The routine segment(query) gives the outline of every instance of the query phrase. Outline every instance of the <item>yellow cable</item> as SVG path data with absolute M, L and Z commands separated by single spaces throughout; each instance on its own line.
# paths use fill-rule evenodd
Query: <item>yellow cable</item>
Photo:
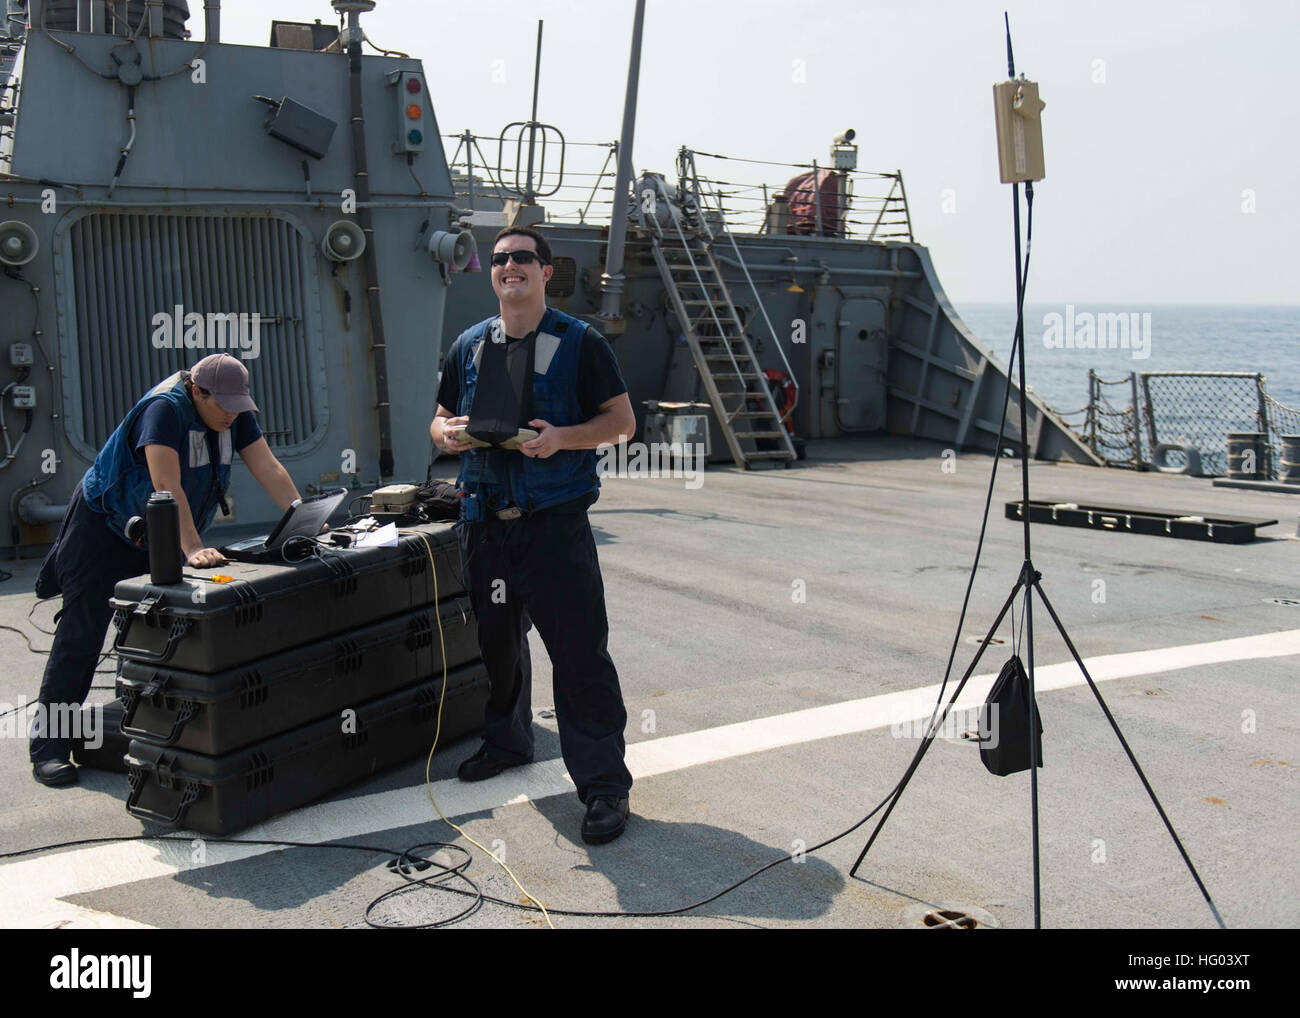
M 426 787 L 432 804 L 441 819 L 463 837 L 490 857 L 507 873 L 523 895 L 540 910 L 549 928 L 555 928 L 543 903 L 527 891 L 506 863 L 444 815 L 437 803 L 433 793 L 431 779 L 431 764 L 440 735 L 442 711 L 447 688 L 447 658 L 439 602 L 436 563 L 431 546 L 425 534 L 419 531 L 405 531 L 402 533 L 413 533 L 421 539 L 426 548 L 434 583 L 434 613 L 438 628 L 443 667 L 443 678 L 439 701 L 434 740 L 426 761 Z

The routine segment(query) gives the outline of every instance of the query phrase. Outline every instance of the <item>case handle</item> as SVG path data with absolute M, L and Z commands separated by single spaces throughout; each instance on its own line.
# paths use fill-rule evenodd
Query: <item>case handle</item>
M 131 723 L 140 700 L 151 692 L 150 687 L 158 686 L 156 682 L 152 682 L 141 693 L 131 690 L 131 703 L 126 706 L 121 725 L 123 734 L 148 741 L 155 745 L 170 746 L 178 739 L 185 725 L 197 712 L 197 704 L 191 700 L 181 700 L 173 720 L 170 732 L 160 741 L 156 732 L 133 726 Z
M 197 782 L 187 781 L 184 790 L 177 803 L 175 810 L 170 815 L 141 806 L 138 800 L 145 784 L 144 780 L 132 781 L 127 803 L 127 810 L 133 815 L 156 822 L 164 826 L 173 827 L 178 826 L 189 806 L 199 798 L 202 788 Z
M 114 650 L 122 656 L 135 661 L 160 664 L 170 660 L 180 641 L 188 632 L 192 625 L 192 621 L 187 619 L 178 619 L 174 620 L 165 645 L 159 652 L 149 651 L 142 648 L 132 648 L 125 645 L 126 636 L 129 629 L 132 616 L 127 614 L 114 639 Z M 139 615 L 148 614 L 137 608 L 133 614 Z

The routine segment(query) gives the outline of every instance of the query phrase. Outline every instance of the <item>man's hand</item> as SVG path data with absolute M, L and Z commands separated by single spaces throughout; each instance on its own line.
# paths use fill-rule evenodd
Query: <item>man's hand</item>
M 582 423 L 566 426 L 551 425 L 548 421 L 537 419 L 528 422 L 529 427 L 539 430 L 538 437 L 518 446 L 524 455 L 536 458 L 546 458 L 559 451 L 597 449 L 606 444 L 615 444 L 630 439 L 635 431 L 636 420 L 626 391 L 602 403 L 593 417 Z
M 190 566 L 198 568 L 207 568 L 227 564 L 227 560 L 216 548 L 202 548 L 187 556 L 187 560 Z
M 528 426 L 539 431 L 538 437 L 523 443 L 519 446 L 520 451 L 526 456 L 533 458 L 547 458 L 565 448 L 562 438 L 566 428 L 555 426 L 544 420 L 535 419 L 528 422 Z
M 187 558 L 203 548 L 203 542 L 196 529 L 189 504 L 182 485 L 179 456 L 176 450 L 168 446 L 150 444 L 145 446 L 145 457 L 155 491 L 170 491 L 178 507 L 181 544 Z
M 458 454 L 466 452 L 472 447 L 464 431 L 452 432 L 448 430 L 451 426 L 462 425 L 467 425 L 469 420 L 468 416 L 458 416 L 456 417 L 439 417 L 434 419 L 434 425 L 441 421 L 441 440 L 437 442 L 438 447 L 447 453 Z

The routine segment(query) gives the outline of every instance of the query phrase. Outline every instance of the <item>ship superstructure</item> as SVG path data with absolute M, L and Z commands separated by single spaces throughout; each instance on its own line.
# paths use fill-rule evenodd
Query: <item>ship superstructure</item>
M 461 271 L 505 222 L 541 223 L 558 257 L 548 300 L 594 323 L 613 341 L 639 416 L 649 401 L 696 402 L 708 420 L 714 457 L 752 467 L 789 465 L 806 439 L 884 432 L 939 439 L 957 448 L 994 449 L 1005 377 L 946 300 L 926 249 L 911 239 L 901 173 L 856 175 L 884 185 L 880 194 L 850 193 L 854 176 L 846 167 L 813 168 L 809 229 L 796 229 L 798 194 L 766 196 L 759 226 L 730 222 L 722 187 L 700 174 L 695 151 L 682 150 L 673 174 L 642 173 L 616 202 L 608 174 L 590 174 L 605 192 L 605 222 L 548 218 L 541 159 L 536 182 L 521 173 L 529 147 L 516 144 L 517 184 L 503 166 L 467 165 L 466 181 L 486 174 L 492 193 L 454 185 L 420 59 L 362 53 L 360 18 L 374 3 L 338 0 L 340 26 L 275 22 L 267 47 L 221 43 L 219 5 L 205 5 L 205 42 L 186 40 L 187 4 L 10 3 L 13 66 L 5 90 L 0 182 L 8 198 L 0 231 L 2 344 L 12 383 L 5 390 L 5 451 L 0 466 L 1 543 L 14 547 L 47 544 L 79 477 L 124 413 L 153 383 L 215 349 L 232 350 L 248 364 L 269 442 L 304 491 L 425 477 L 439 358 L 459 331 L 496 308 L 486 274 Z M 1029 450 L 1037 456 L 1101 462 L 1078 437 L 1031 396 Z M 232 517 L 216 525 L 266 523 L 275 513 L 241 468 L 234 473 Z M 624 273 L 611 313 L 604 276 L 613 219 L 626 214 Z M 1003 444 L 1019 448 L 1014 397 Z

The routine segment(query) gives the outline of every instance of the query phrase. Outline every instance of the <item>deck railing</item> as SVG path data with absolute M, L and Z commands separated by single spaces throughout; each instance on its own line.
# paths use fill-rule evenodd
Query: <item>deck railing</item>
M 1148 470 L 1157 459 L 1156 450 L 1161 445 L 1174 444 L 1198 450 L 1203 475 L 1220 476 L 1227 474 L 1227 435 L 1231 432 L 1252 432 L 1266 435 L 1271 451 L 1268 464 L 1270 477 L 1277 478 L 1282 436 L 1300 434 L 1300 411 L 1279 402 L 1268 393 L 1264 374 L 1245 372 L 1135 372 L 1109 381 L 1089 370 L 1089 402 L 1083 409 L 1059 414 L 1084 437 L 1092 449 L 1114 466 Z M 1180 452 L 1169 454 L 1169 465 L 1181 466 Z
M 813 162 L 801 164 L 737 158 L 683 148 L 677 158 L 680 167 L 688 155 L 697 168 L 698 180 L 716 197 L 728 231 L 744 234 L 795 233 L 875 241 L 914 241 L 902 172 L 836 171 Z M 561 135 L 537 132 L 531 176 L 528 171 L 527 131 L 517 130 L 497 136 L 478 136 L 468 132 L 443 136 L 457 196 L 477 210 L 498 209 L 506 199 L 522 200 L 529 187 L 545 207 L 547 221 L 604 224 L 610 220 L 614 207 L 618 143 L 566 142 Z M 790 204 L 786 184 L 813 170 L 812 192 L 802 196 L 813 209 L 818 221 L 797 221 L 781 208 Z M 820 194 L 821 180 L 835 177 L 831 195 Z M 694 186 L 679 173 L 678 185 Z M 741 182 L 748 173 L 759 179 Z M 631 191 L 624 201 L 633 202 Z
M 468 132 L 444 136 L 444 148 L 452 138 L 457 142 L 448 157 L 456 197 L 477 211 L 497 211 L 506 200 L 522 201 L 530 187 L 535 199 L 545 206 L 547 221 L 573 223 L 608 223 L 611 217 L 617 165 L 618 142 L 591 143 L 573 142 L 551 134 L 537 133 L 531 176 L 528 169 L 528 140 L 526 131 L 479 137 Z
M 794 164 L 739 158 L 687 149 L 682 151 L 698 169 L 701 179 L 720 196 L 728 230 L 741 233 L 793 233 L 877 241 L 914 241 L 902 172 L 838 171 L 817 163 Z M 789 212 L 790 199 L 795 196 L 787 186 L 798 176 L 812 176 L 799 186 L 799 198 L 812 208 L 811 216 L 798 221 Z M 732 179 L 761 172 L 767 178 L 757 182 Z M 828 178 L 833 180 L 829 195 L 820 192 Z M 762 172 L 747 167 L 772 167 Z

